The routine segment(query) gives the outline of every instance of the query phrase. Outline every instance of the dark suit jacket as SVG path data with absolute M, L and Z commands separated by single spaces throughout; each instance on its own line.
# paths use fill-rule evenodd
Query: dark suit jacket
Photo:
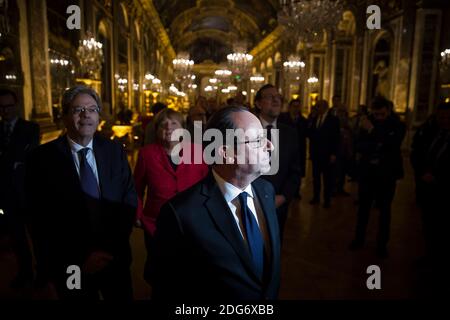
M 417 201 L 419 205 L 428 207 L 433 206 L 443 208 L 448 207 L 448 196 L 450 192 L 450 132 L 441 131 L 433 115 L 419 128 L 414 135 L 411 149 L 410 160 L 415 172 L 416 192 Z M 425 182 L 422 178 L 425 173 L 431 173 L 435 179 L 430 183 Z M 442 138 L 447 134 L 446 139 Z
M 362 177 L 369 175 L 373 175 L 375 170 L 378 178 L 384 177 L 396 180 L 404 177 L 403 161 L 401 151 L 401 147 L 406 131 L 406 126 L 397 117 L 391 116 L 382 123 L 376 123 L 372 117 L 368 117 L 374 125 L 374 129 L 370 132 L 362 130 L 360 135 L 356 144 L 357 151 L 361 154 L 360 167 Z
M 310 156 L 312 161 L 324 163 L 329 163 L 330 155 L 337 155 L 340 142 L 340 130 L 339 121 L 337 117 L 331 114 L 330 110 L 327 115 L 319 129 L 316 125 L 318 117 L 315 117 L 310 120 L 308 134 L 310 141 Z
M 41 276 L 51 280 L 65 273 L 67 266 L 73 264 L 81 267 L 90 252 L 97 250 L 105 251 L 113 255 L 115 262 L 129 264 L 131 260 L 129 244 L 129 238 L 134 220 L 137 203 L 137 199 L 132 176 L 125 152 L 121 145 L 99 136 L 94 136 L 93 147 L 98 171 L 101 194 L 101 200 L 88 199 L 81 191 L 79 179 L 66 135 L 39 147 L 30 156 L 27 163 L 26 187 L 28 206 L 31 213 L 31 231 L 34 244 L 38 267 Z
M 2 145 L 3 138 L 3 128 L 4 124 L 0 120 L 0 207 L 8 214 L 10 213 L 15 214 L 17 210 L 21 209 L 24 201 L 24 187 L 25 165 L 25 160 L 29 152 L 39 145 L 39 125 L 19 118 L 16 123 L 8 145 Z
M 177 195 L 162 207 L 155 235 L 155 248 L 151 258 L 151 275 L 154 299 L 218 301 L 276 299 L 280 280 L 280 248 L 279 233 L 274 202 L 274 192 L 272 186 L 261 178 L 253 182 L 252 186 L 264 212 L 270 241 L 271 255 L 268 260 L 264 280 L 259 279 L 254 272 L 249 252 L 226 202 L 211 173 L 206 178 L 187 190 Z
M 265 175 L 261 177 L 273 184 L 276 195 L 280 194 L 285 196 L 287 200 L 287 203 L 297 194 L 300 186 L 301 173 L 299 145 L 297 133 L 295 129 L 283 123 L 277 122 L 277 127 L 279 130 L 279 146 L 275 145 L 275 149 L 279 148 L 279 167 L 278 172 L 274 175 Z M 274 149 L 273 156 L 276 151 Z
M 278 119 L 279 122 L 284 123 L 295 129 L 297 132 L 298 143 L 299 155 L 299 163 L 301 171 L 301 175 L 303 178 L 306 174 L 306 140 L 307 136 L 308 122 L 306 118 L 301 115 L 295 120 L 293 120 L 288 112 L 284 112 L 286 113 L 281 113 Z

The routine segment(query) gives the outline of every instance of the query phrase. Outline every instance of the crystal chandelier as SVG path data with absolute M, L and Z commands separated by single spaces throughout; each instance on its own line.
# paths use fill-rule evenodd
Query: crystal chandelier
M 312 92 L 316 92 L 319 88 L 319 79 L 314 75 L 311 76 L 311 77 L 307 79 L 307 82 Z
M 174 71 L 175 75 L 177 78 L 177 80 L 182 80 L 189 75 L 190 72 L 194 64 L 194 61 L 189 59 L 189 54 L 186 52 L 180 52 L 179 54 L 178 52 L 176 59 L 173 59 L 172 64 L 173 62 Z
M 256 74 L 250 77 L 250 83 L 252 87 L 252 88 L 256 88 L 263 84 L 266 79 L 261 75 L 260 74 Z
M 150 73 L 146 73 L 144 77 L 145 78 L 143 88 L 145 90 L 150 90 L 154 92 L 161 92 L 162 87 L 161 84 L 161 80 L 156 77 Z
M 181 91 L 172 83 L 169 88 L 169 92 L 176 96 L 183 97 L 187 96 L 186 95 L 185 93 Z
M 232 72 L 229 70 L 224 68 L 222 69 L 215 70 L 214 74 L 216 78 L 221 82 L 219 83 L 225 84 L 231 82 L 231 78 Z
M 249 74 L 251 64 L 253 56 L 246 52 L 246 47 L 245 43 L 241 42 L 236 44 L 234 48 L 234 52 L 227 55 L 228 64 L 230 70 L 231 68 L 232 73 L 238 76 L 246 78 Z
M 195 61 L 189 59 L 189 53 L 185 52 L 178 52 L 176 59 L 173 59 L 172 64 L 173 62 L 174 73 L 176 80 L 180 85 L 184 91 L 190 83 L 195 79 L 195 76 L 191 74 L 192 69 Z
M 79 60 L 80 64 L 80 68 L 81 74 L 85 77 L 93 79 L 99 79 L 101 71 L 103 60 L 102 44 L 94 39 L 89 32 L 88 32 L 86 37 L 82 40 L 80 40 L 80 44 L 77 51 L 77 56 Z
M 306 65 L 298 56 L 294 55 L 289 55 L 288 60 L 283 63 L 283 66 L 286 74 L 288 78 L 297 78 L 301 73 L 305 67 Z
M 278 14 L 278 23 L 286 27 L 289 32 L 293 33 L 294 37 L 305 42 L 313 42 L 321 40 L 323 30 L 329 31 L 337 27 L 338 24 L 342 17 L 344 0 L 280 0 L 281 9 Z
M 441 59 L 439 64 L 440 76 L 440 80 L 442 84 L 446 84 L 450 83 L 450 49 L 446 49 L 440 53 L 441 57 Z
M 450 49 L 446 49 L 439 55 L 441 55 L 441 59 L 440 64 L 441 71 L 446 71 L 450 69 Z
M 233 73 L 229 70 L 225 69 L 220 69 L 215 71 L 215 75 L 218 77 L 224 77 L 224 78 L 229 76 Z

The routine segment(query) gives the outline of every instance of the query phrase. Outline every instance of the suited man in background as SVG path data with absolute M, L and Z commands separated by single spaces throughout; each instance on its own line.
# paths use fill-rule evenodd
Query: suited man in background
M 255 105 L 258 115 L 263 127 L 267 132 L 268 139 L 274 142 L 274 154 L 278 152 L 278 170 L 276 174 L 263 176 L 263 178 L 272 183 L 276 192 L 275 201 L 280 229 L 281 241 L 282 241 L 284 228 L 287 218 L 289 205 L 292 199 L 298 195 L 301 181 L 301 167 L 298 136 L 297 130 L 279 121 L 278 118 L 281 112 L 282 104 L 282 97 L 274 86 L 270 84 L 266 84 L 259 89 L 255 96 Z M 272 139 L 272 134 L 278 134 L 278 139 Z
M 406 133 L 406 127 L 397 116 L 393 115 L 390 106 L 391 102 L 383 97 L 375 97 L 371 104 L 371 116 L 361 119 L 361 133 L 356 144 L 357 151 L 361 154 L 359 185 L 359 204 L 355 234 L 355 238 L 350 245 L 351 250 L 359 249 L 364 245 L 369 216 L 372 207 L 375 202 L 380 212 L 378 228 L 376 253 L 379 258 L 388 258 L 387 244 L 389 239 L 391 214 L 391 206 L 395 193 L 397 180 L 403 178 L 403 163 L 401 151 L 401 145 Z
M 320 196 L 322 184 L 321 180 L 323 176 L 324 202 L 324 208 L 329 208 L 334 184 L 334 172 L 337 154 L 340 141 L 340 130 L 338 118 L 330 113 L 327 100 L 319 100 L 316 105 L 318 115 L 310 119 L 309 127 L 310 151 L 310 156 L 312 161 L 313 173 L 313 189 L 314 194 L 310 204 L 318 204 L 320 201 Z
M 32 209 L 31 232 L 36 255 L 38 276 L 41 284 L 47 284 L 62 299 L 99 299 L 99 291 L 105 299 L 132 300 L 132 291 L 130 271 L 131 254 L 129 240 L 137 205 L 137 198 L 126 153 L 121 145 L 95 134 L 99 121 L 101 102 L 96 92 L 90 88 L 80 85 L 68 89 L 64 94 L 62 100 L 63 120 L 68 133 L 59 138 L 39 147 L 31 154 L 27 165 L 26 186 L 28 206 Z M 67 286 L 67 268 L 73 264 L 81 269 L 81 289 L 70 290 Z
M 0 208 L 2 211 L 0 218 L 0 232 L 8 235 L 11 237 L 13 249 L 17 256 L 18 268 L 18 273 L 12 284 L 12 287 L 23 287 L 31 284 L 33 277 L 31 253 L 26 233 L 26 214 L 23 207 L 24 199 L 24 188 L 25 160 L 28 153 L 39 145 L 39 126 L 32 122 L 24 120 L 18 116 L 18 99 L 15 93 L 8 89 L 0 89 L 0 115 L 1 119 L 0 124 Z
M 301 178 L 305 177 L 306 173 L 306 143 L 308 123 L 307 119 L 302 115 L 302 108 L 300 99 L 294 99 L 289 102 L 288 107 L 288 112 L 279 114 L 278 121 L 286 124 L 294 128 L 297 132 L 299 153 L 300 157 L 299 161 L 301 172 Z M 299 195 L 300 198 L 300 192 Z
M 450 191 L 450 142 L 450 102 L 439 104 L 434 112 L 423 125 L 419 127 L 414 136 L 411 148 L 411 162 L 415 171 L 416 193 L 417 203 L 421 210 L 422 216 L 422 227 L 425 243 L 425 261 L 430 268 L 430 281 L 433 295 L 437 297 L 442 296 L 448 287 L 441 276 L 446 271 L 446 265 L 443 261 L 448 242 L 447 230 L 449 219 L 450 205 L 448 198 Z
M 153 298 L 158 299 L 215 301 L 276 299 L 280 280 L 280 250 L 279 231 L 276 216 L 274 190 L 270 183 L 257 177 L 271 169 L 269 153 L 273 148 L 272 144 L 265 136 L 259 120 L 244 107 L 231 106 L 218 110 L 209 120 L 207 129 L 216 129 L 220 131 L 224 140 L 228 129 L 242 128 L 248 135 L 244 137 L 235 137 L 233 145 L 227 145 L 221 138 L 214 150 L 216 162 L 212 166 L 212 172 L 203 180 L 171 199 L 162 207 L 157 223 L 154 248 L 151 261 L 151 276 L 153 292 Z M 237 162 L 241 154 L 245 156 L 244 164 Z

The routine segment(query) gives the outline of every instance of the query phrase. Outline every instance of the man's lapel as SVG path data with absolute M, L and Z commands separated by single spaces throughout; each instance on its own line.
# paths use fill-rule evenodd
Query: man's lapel
M 56 145 L 58 149 L 62 156 L 64 162 L 64 166 L 62 167 L 68 167 L 66 168 L 70 171 L 69 175 L 70 174 L 72 181 L 76 184 L 79 189 L 80 187 L 80 183 L 79 178 L 71 152 L 69 143 L 67 139 L 67 135 L 63 135 L 56 140 Z
M 107 193 L 107 189 L 110 184 L 110 176 L 109 172 L 110 172 L 109 168 L 111 167 L 111 156 L 108 156 L 108 151 L 107 153 L 105 141 L 97 136 L 94 136 L 93 141 L 93 147 L 96 163 L 99 181 L 100 193 L 101 195 Z
M 219 188 L 216 183 L 212 173 L 210 173 L 203 183 L 202 190 L 202 194 L 209 198 L 205 201 L 205 205 L 216 225 L 216 226 L 231 245 L 242 261 L 245 266 L 253 276 L 255 280 L 261 282 L 261 279 L 256 275 L 253 264 L 250 258 L 250 254 L 248 249 L 237 226 L 232 214 Z

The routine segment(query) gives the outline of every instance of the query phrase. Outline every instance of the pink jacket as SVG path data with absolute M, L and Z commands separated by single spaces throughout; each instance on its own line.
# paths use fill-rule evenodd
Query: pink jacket
M 160 144 L 154 143 L 140 149 L 137 162 L 134 173 L 135 185 L 138 196 L 138 200 L 137 219 L 141 220 L 145 231 L 153 235 L 156 228 L 156 220 L 163 204 L 178 193 L 188 188 L 204 178 L 208 172 L 208 166 L 204 163 L 198 164 L 194 164 L 194 153 L 200 153 L 197 157 L 202 160 L 202 147 L 194 144 L 185 144 L 183 148 L 190 148 L 191 152 L 191 163 L 185 163 L 188 155 L 183 152 L 183 158 L 175 171 L 171 165 L 164 149 Z M 148 191 L 144 207 L 143 203 L 145 192 Z

